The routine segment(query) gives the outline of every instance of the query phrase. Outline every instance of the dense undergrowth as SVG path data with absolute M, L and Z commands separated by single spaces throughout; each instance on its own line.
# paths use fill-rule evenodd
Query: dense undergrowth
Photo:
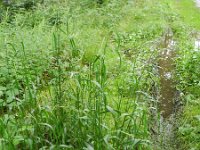
M 44 1 L 30 1 L 17 1 L 6 6 L 1 5 L 0 43 L 0 149 L 152 149 L 153 141 L 150 135 L 153 124 L 152 117 L 152 111 L 157 109 L 155 92 L 159 82 L 156 70 L 156 60 L 159 53 L 157 49 L 159 41 L 167 28 L 171 28 L 181 48 L 177 66 L 178 80 L 181 81 L 177 88 L 183 92 L 198 90 L 198 83 L 199 72 L 197 67 L 199 63 L 199 54 L 191 51 L 192 47 L 183 37 L 189 31 L 189 27 L 184 24 L 178 13 L 173 11 L 171 4 L 167 1 L 148 0 L 102 1 L 86 0 L 82 1 L 76 0 L 72 1 L 68 0 L 58 1 L 54 0 Z M 188 103 L 198 104 L 198 99 L 193 103 L 194 94 L 190 93 L 186 96 Z M 193 124 L 198 124 L 198 109 L 196 108 L 195 115 L 197 119 Z M 184 125 L 180 129 L 180 134 L 185 134 L 186 129 Z M 180 139 L 191 141 L 192 137 L 181 138 Z M 186 108 L 185 115 L 191 110 Z
M 199 40 L 200 20 L 198 19 L 200 16 L 200 9 L 195 6 L 195 1 L 190 1 L 184 0 L 178 3 L 173 1 L 173 6 L 182 19 L 182 21 L 185 25 L 185 30 L 184 35 L 180 38 L 179 47 L 179 56 L 177 60 L 177 76 L 179 83 L 176 87 L 181 91 L 182 91 L 181 95 L 183 103 L 185 104 L 183 108 L 181 117 L 179 120 L 179 126 L 177 134 L 178 134 L 178 139 L 181 141 L 179 145 L 181 149 L 200 149 L 200 117 L 199 119 L 200 111 L 200 81 L 199 83 L 200 76 L 200 72 L 199 68 L 200 64 L 200 58 L 199 47 L 197 44 Z

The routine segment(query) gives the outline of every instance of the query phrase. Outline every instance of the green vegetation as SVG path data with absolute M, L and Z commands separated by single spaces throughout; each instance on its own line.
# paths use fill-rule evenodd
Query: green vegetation
M 181 2 L 175 1 L 173 3 L 173 7 L 178 13 L 182 19 L 184 23 L 185 23 L 189 26 L 193 26 L 191 27 L 198 29 L 199 31 L 200 27 L 200 19 L 199 21 L 200 14 L 200 10 L 199 8 L 195 6 L 195 2 L 194 1 L 186 0 L 182 0 Z
M 181 93 L 183 104 L 184 102 L 183 114 L 181 115 L 178 132 L 177 132 L 179 140 L 181 141 L 181 145 L 182 149 L 198 149 L 200 148 L 199 141 L 200 137 L 199 132 L 200 128 L 199 113 L 200 115 L 199 106 L 200 106 L 199 99 L 200 98 L 199 81 L 200 74 L 199 73 L 199 61 L 200 57 L 199 52 L 194 50 L 194 44 L 190 44 L 194 42 L 194 38 L 189 34 L 187 38 L 187 39 L 182 39 L 182 43 L 180 43 L 180 48 L 181 48 L 180 52 L 179 57 L 177 60 L 177 77 L 180 82 L 177 86 L 177 88 L 184 92 L 182 93 Z M 188 37 L 190 37 L 191 41 L 190 40 L 188 41 Z
M 182 117 L 179 119 L 180 123 L 178 131 L 178 137 L 181 142 L 180 143 L 182 149 L 200 149 L 200 133 L 199 135 L 200 127 L 200 121 L 199 117 L 200 113 L 200 79 L 200 72 L 199 68 L 200 64 L 200 54 L 198 48 L 197 50 L 199 39 L 200 19 L 199 21 L 200 13 L 200 8 L 196 7 L 194 1 L 190 1 L 184 0 L 180 2 L 173 2 L 173 6 L 182 19 L 184 24 L 186 24 L 185 29 L 186 33 L 182 37 L 179 43 L 179 57 L 177 60 L 177 77 L 180 82 L 177 86 L 178 89 L 183 92 L 182 99 L 185 104 Z M 194 45 L 196 41 L 196 46 Z
M 199 85 L 200 72 L 199 67 L 200 53 L 194 50 L 194 46 L 193 28 L 199 29 L 198 14 L 199 10 L 195 8 L 194 3 L 185 1 L 177 2 L 170 0 L 132 0 L 65 0 L 61 1 L 53 0 L 17 0 L 6 4 L 2 2 L 0 9 L 0 149 L 84 149 L 88 150 L 115 149 L 153 149 L 155 145 L 152 136 L 152 129 L 159 118 L 157 103 L 159 87 L 159 76 L 157 70 L 157 63 L 160 53 L 159 48 L 164 35 L 168 29 L 172 30 L 177 46 L 176 72 L 177 88 L 182 93 L 181 100 L 184 104 L 183 116 L 179 120 L 181 125 L 177 132 L 177 145 L 183 142 L 182 148 L 199 149 L 199 102 Z M 190 19 L 184 8 L 188 6 L 193 7 L 194 18 Z

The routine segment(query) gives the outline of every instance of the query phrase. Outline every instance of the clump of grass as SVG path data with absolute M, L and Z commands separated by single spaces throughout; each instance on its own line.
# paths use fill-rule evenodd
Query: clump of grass
M 188 149 L 192 148 L 197 149 L 199 148 L 199 141 L 198 143 L 199 137 L 198 133 L 199 129 L 199 123 L 198 118 L 199 112 L 197 108 L 198 106 L 199 108 L 199 80 L 198 82 L 199 74 L 198 67 L 195 66 L 199 66 L 199 54 L 194 48 L 194 37 L 191 37 L 189 42 L 188 39 L 181 39 L 183 40 L 180 45 L 181 49 L 180 52 L 180 59 L 177 59 L 177 63 L 178 79 L 180 82 L 177 87 L 180 91 L 182 91 L 181 95 L 182 95 L 183 102 L 185 105 L 183 109 L 183 114 L 181 117 L 180 122 L 180 126 L 177 133 L 178 138 L 180 141 L 181 145 L 180 147 L 184 149 Z M 189 37 L 192 35 L 190 34 L 186 34 L 185 37 Z

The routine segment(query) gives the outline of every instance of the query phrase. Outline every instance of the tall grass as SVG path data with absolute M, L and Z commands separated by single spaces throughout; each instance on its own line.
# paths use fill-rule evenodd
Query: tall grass
M 67 1 L 60 2 L 62 6 L 58 3 L 54 1 L 48 1 L 43 4 L 36 4 L 32 10 L 18 10 L 11 15 L 10 22 L 5 15 L 1 21 L 0 57 L 3 58 L 0 62 L 0 105 L 1 109 L 0 128 L 0 149 L 151 149 L 150 131 L 149 131 L 151 120 L 150 107 L 155 99 L 152 95 L 152 86 L 157 80 L 154 70 L 155 60 L 154 56 L 158 55 L 154 45 L 154 40 L 160 36 L 166 26 L 166 20 L 156 14 L 158 10 L 162 10 L 159 5 L 155 5 L 151 2 L 147 1 L 148 4 L 146 8 L 144 2 L 117 1 L 109 2 L 105 1 L 102 6 L 97 5 L 90 1 Z M 154 14 L 151 16 L 147 15 L 150 13 Z M 147 25 L 140 25 L 145 22 Z M 48 6 L 48 3 L 53 4 Z

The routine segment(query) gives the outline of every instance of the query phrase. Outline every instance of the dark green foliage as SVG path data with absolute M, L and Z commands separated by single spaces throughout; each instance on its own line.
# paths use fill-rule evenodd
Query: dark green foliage
M 97 0 L 98 5 L 99 4 L 103 4 L 104 0 Z

